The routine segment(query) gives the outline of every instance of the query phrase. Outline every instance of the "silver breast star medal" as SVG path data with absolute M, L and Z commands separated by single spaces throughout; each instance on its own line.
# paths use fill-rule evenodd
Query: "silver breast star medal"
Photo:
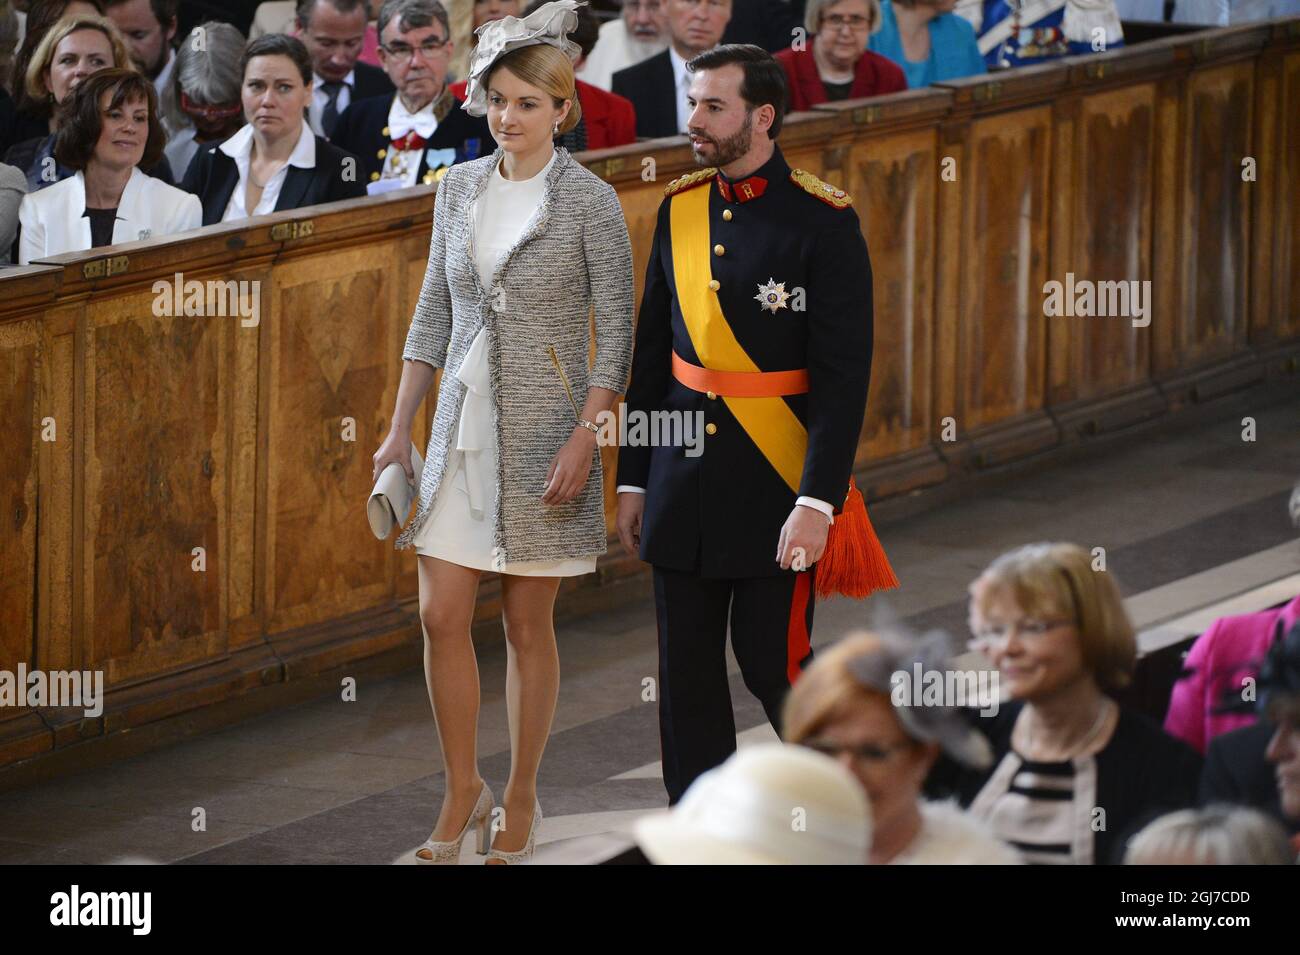
M 770 278 L 767 284 L 758 283 L 758 293 L 754 297 L 761 305 L 762 309 L 775 313 L 780 308 L 788 307 L 786 303 L 790 295 L 784 290 L 784 283 L 776 283 L 774 279 Z

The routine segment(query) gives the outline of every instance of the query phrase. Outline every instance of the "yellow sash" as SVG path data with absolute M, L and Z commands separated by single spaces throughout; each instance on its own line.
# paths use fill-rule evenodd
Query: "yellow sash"
M 683 190 L 672 197 L 670 208 L 670 225 L 673 265 L 678 301 L 691 341 L 704 368 L 722 371 L 755 372 L 761 370 L 740 345 L 721 310 L 717 294 L 710 289 L 712 252 L 710 242 L 708 207 L 712 185 Z M 794 493 L 800 486 L 807 447 L 807 430 L 781 397 L 745 398 L 722 396 L 725 403 L 749 437 Z

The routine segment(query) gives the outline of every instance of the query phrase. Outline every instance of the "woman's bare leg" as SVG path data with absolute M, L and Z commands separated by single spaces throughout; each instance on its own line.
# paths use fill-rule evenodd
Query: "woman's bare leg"
M 451 841 L 457 836 L 470 815 L 482 785 L 476 758 L 477 721 L 480 702 L 479 672 L 471 638 L 471 628 L 480 571 L 423 555 L 418 557 L 420 614 L 424 632 L 424 658 L 425 676 L 444 759 L 446 787 L 442 807 L 431 837 L 436 841 Z M 428 850 L 419 850 L 424 857 L 429 858 Z
M 508 657 L 506 694 L 511 740 L 511 774 L 504 793 L 505 828 L 494 835 L 493 847 L 507 851 L 519 851 L 526 845 L 536 794 L 538 769 L 549 736 L 557 702 L 559 686 L 559 660 L 553 621 L 553 608 L 560 581 L 559 577 L 528 577 L 502 575 L 503 611 Z

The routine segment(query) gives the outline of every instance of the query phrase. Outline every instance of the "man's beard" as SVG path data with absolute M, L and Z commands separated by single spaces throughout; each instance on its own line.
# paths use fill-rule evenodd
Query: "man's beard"
M 709 165 L 721 167 L 728 165 L 743 157 L 750 149 L 752 134 L 752 111 L 747 111 L 745 120 L 741 128 L 734 134 L 721 141 L 711 140 L 715 150 L 715 155 L 712 160 L 706 163 L 698 151 L 693 148 L 693 155 L 698 165 Z

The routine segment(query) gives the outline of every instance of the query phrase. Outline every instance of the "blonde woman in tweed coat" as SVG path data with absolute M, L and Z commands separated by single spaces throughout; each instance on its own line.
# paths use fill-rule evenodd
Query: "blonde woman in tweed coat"
M 390 433 L 374 457 L 376 475 L 392 460 L 409 469 L 410 423 L 438 368 L 444 368 L 415 514 L 396 542 L 419 553 L 420 612 L 425 632 L 425 670 L 446 767 L 444 802 L 431 837 L 415 854 L 420 863 L 456 863 L 463 837 L 474 827 L 489 862 L 519 862 L 531 856 L 541 818 L 535 783 L 558 695 L 559 667 L 552 611 L 561 577 L 591 572 L 606 547 L 602 473 L 596 433 L 584 425 L 611 409 L 626 385 L 630 366 L 633 305 L 632 263 L 627 228 L 614 190 L 554 144 L 552 137 L 575 126 L 579 111 L 570 59 L 545 40 L 508 50 L 484 70 L 479 90 L 498 148 L 492 156 L 451 167 L 438 184 L 429 264 L 403 354 L 405 360 Z M 505 826 L 485 848 L 495 798 L 477 772 L 475 744 L 480 682 L 469 630 L 480 576 L 487 569 L 502 574 L 503 621 L 508 642 L 507 704 L 512 742 L 511 774 L 504 792 Z M 579 406 L 578 418 L 549 351 L 553 348 Z M 595 305 L 595 361 L 589 369 L 589 308 Z

